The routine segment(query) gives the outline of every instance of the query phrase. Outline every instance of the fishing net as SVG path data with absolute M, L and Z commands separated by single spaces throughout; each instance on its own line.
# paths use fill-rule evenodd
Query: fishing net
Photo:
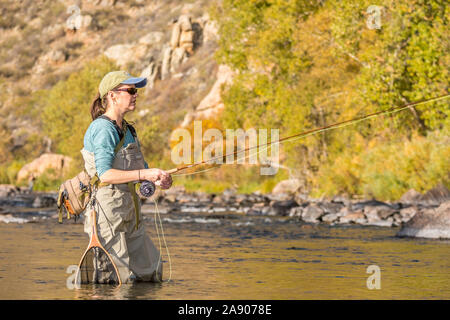
M 79 267 L 79 275 L 77 278 L 78 283 L 83 284 L 120 284 L 119 276 L 115 267 L 110 257 L 104 249 L 96 246 L 94 246 L 87 250 L 87 251 L 83 257 Z

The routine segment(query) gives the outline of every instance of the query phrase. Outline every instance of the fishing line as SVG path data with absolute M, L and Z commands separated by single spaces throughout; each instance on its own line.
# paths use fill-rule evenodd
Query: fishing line
M 201 162 L 188 165 L 170 170 L 169 171 L 173 172 L 173 176 L 185 176 L 203 173 L 209 171 L 219 168 L 223 163 L 213 167 L 190 173 L 176 173 L 176 172 L 203 164 L 208 164 L 208 163 L 219 159 L 223 159 L 230 155 L 236 155 L 237 157 L 236 161 L 242 160 L 258 154 L 272 147 L 272 145 L 279 144 L 282 142 L 293 142 L 309 136 L 334 129 L 342 128 L 383 115 L 393 114 L 404 110 L 411 107 L 448 98 L 450 94 L 440 96 L 426 100 L 410 103 L 400 107 L 395 107 L 385 111 L 381 111 L 357 118 L 348 120 L 338 123 L 286 137 L 274 142 L 270 142 L 263 145 L 259 145 L 241 150 L 222 156 L 212 158 Z M 155 226 L 158 238 L 160 250 L 160 256 L 156 270 L 158 270 L 162 254 L 162 250 L 161 239 L 158 228 L 158 220 L 161 228 L 161 233 L 166 250 L 169 262 L 169 278 L 167 282 L 171 281 L 172 271 L 171 260 L 169 250 L 165 238 L 164 232 L 160 215 L 156 200 L 154 200 L 155 210 Z M 238 154 L 244 151 L 244 157 L 239 158 Z M 258 148 L 256 152 L 250 153 L 250 150 Z M 245 154 L 246 151 L 249 151 L 248 155 Z
M 215 157 L 201 162 L 188 165 L 170 170 L 168 171 L 174 173 L 189 168 L 210 162 L 225 158 L 231 155 L 237 155 L 240 153 L 252 150 L 257 148 L 261 149 L 254 153 L 250 153 L 242 158 L 237 158 L 236 161 L 244 159 L 248 157 L 256 155 L 263 151 L 267 150 L 272 145 L 279 144 L 282 142 L 291 142 L 322 132 L 334 129 L 342 128 L 351 125 L 370 119 L 383 115 L 393 114 L 404 110 L 411 107 L 448 98 L 450 94 L 444 95 L 429 99 L 410 103 L 399 107 L 395 107 L 388 110 L 380 111 L 364 116 L 357 118 L 344 121 L 323 127 L 292 135 L 278 140 L 278 141 L 266 143 L 265 145 L 259 145 L 251 147 L 221 156 Z M 218 168 L 224 163 L 218 165 L 219 166 L 191 173 L 181 174 L 174 174 L 174 176 L 184 175 L 186 176 L 208 171 Z
M 172 272 L 171 260 L 169 250 L 166 242 L 163 228 L 158 207 L 157 202 L 156 200 L 153 200 L 155 207 L 155 216 L 154 220 L 155 222 L 155 226 L 157 233 L 159 243 L 160 247 L 159 246 L 160 252 L 160 257 L 158 260 L 158 264 L 156 270 L 158 270 L 159 266 L 161 260 L 162 252 L 161 240 L 158 228 L 158 219 L 159 221 L 160 227 L 163 240 L 166 250 L 168 258 L 169 264 L 169 279 L 166 281 L 168 282 L 171 280 Z M 163 282 L 162 278 L 160 282 Z

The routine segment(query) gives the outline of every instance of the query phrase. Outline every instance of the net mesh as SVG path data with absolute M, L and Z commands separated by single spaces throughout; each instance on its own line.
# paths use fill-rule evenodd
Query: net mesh
M 80 267 L 78 281 L 82 284 L 119 284 L 119 278 L 117 273 L 111 260 L 107 254 L 102 248 L 98 247 L 91 247 L 86 253 L 81 262 Z

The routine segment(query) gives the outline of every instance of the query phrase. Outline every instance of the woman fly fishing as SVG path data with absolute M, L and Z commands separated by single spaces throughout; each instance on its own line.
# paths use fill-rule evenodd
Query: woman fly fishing
M 81 152 L 85 162 L 85 168 L 90 177 L 97 177 L 97 181 L 93 186 L 92 200 L 87 209 L 84 230 L 92 237 L 93 227 L 95 223 L 99 241 L 109 255 L 100 257 L 95 252 L 89 257 L 83 257 L 86 265 L 93 266 L 94 282 L 101 283 L 129 283 L 135 281 L 162 281 L 162 263 L 160 254 L 145 231 L 141 216 L 141 204 L 134 185 L 141 181 L 152 181 L 163 189 L 171 188 L 172 180 L 171 175 L 161 169 L 149 168 L 143 157 L 135 129 L 123 119 L 126 113 L 134 111 L 136 107 L 137 89 L 145 86 L 147 82 L 146 78 L 133 77 L 123 71 L 114 71 L 105 75 L 99 85 L 99 91 L 91 106 L 90 112 L 93 120 L 84 135 L 84 147 Z M 95 211 L 95 215 L 88 214 L 91 210 Z M 116 268 L 111 268 L 108 264 L 113 264 Z M 92 217 L 97 217 L 97 221 L 93 221 Z

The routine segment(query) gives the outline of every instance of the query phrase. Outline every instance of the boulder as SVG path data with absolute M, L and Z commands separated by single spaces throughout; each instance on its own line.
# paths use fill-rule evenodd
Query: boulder
M 302 213 L 302 217 L 303 221 L 308 222 L 315 223 L 319 222 L 319 219 L 324 213 L 323 209 L 321 208 L 316 204 L 311 204 L 305 208 Z
M 112 46 L 105 50 L 104 54 L 109 58 L 117 63 L 121 67 L 126 67 L 127 64 L 131 62 L 137 62 L 144 57 L 147 53 L 147 46 L 140 44 L 118 44 Z
M 287 180 L 283 180 L 276 184 L 272 191 L 273 194 L 286 193 L 294 194 L 301 185 L 301 183 L 299 179 L 289 179 Z
M 294 207 L 289 210 L 289 217 L 300 217 L 302 216 L 303 208 L 301 207 Z
M 16 194 L 20 193 L 20 189 L 17 187 L 13 185 L 9 184 L 0 184 L 0 197 L 10 197 Z
M 172 30 L 170 42 L 170 45 L 173 49 L 179 46 L 179 42 L 181 31 L 181 27 L 179 23 L 177 22 L 176 21 L 173 25 Z
M 173 48 L 171 59 L 170 68 L 170 72 L 175 72 L 179 67 L 182 64 L 186 61 L 187 57 L 186 50 L 182 47 L 178 47 L 174 49 Z
M 270 205 L 277 215 L 285 216 L 289 215 L 291 208 L 297 207 L 299 205 L 293 200 L 287 200 L 283 201 L 272 201 Z
M 226 65 L 219 65 L 217 75 L 217 79 L 209 93 L 205 97 L 199 104 L 196 109 L 195 115 L 195 119 L 207 119 L 218 113 L 224 109 L 224 105 L 222 101 L 221 94 L 222 86 L 232 82 L 234 74 L 231 68 Z
M 252 205 L 253 203 L 248 195 L 244 194 L 240 194 L 236 195 L 236 200 L 235 200 L 238 206 L 239 205 L 241 207 L 248 207 Z
M 322 221 L 325 222 L 332 223 L 338 220 L 339 218 L 338 214 L 334 213 L 330 213 L 323 215 L 321 218 Z
M 344 205 L 340 203 L 327 202 L 323 202 L 318 205 L 323 209 L 323 210 L 325 214 L 337 214 L 344 206 Z
M 170 73 L 170 69 L 172 52 L 172 48 L 169 46 L 170 47 L 166 47 L 163 51 L 163 55 L 161 69 L 161 80 L 164 80 L 169 77 Z
M 450 190 L 449 190 L 442 184 L 438 184 L 438 185 L 421 196 L 418 200 L 421 204 L 431 206 L 438 206 L 445 202 L 450 201 Z
M 154 83 L 157 78 L 160 78 L 161 68 L 160 64 L 158 64 L 153 61 L 151 61 L 149 65 L 141 72 L 140 77 L 141 77 L 147 78 L 147 82 L 148 82 L 147 86 L 150 90 L 154 87 Z
M 40 176 L 43 173 L 48 169 L 53 169 L 58 174 L 64 175 L 64 174 L 68 169 L 72 160 L 71 158 L 63 155 L 51 153 L 44 153 L 38 158 L 27 164 L 21 168 L 17 175 L 17 181 L 28 180 L 30 176 L 34 175 L 36 177 Z
M 419 200 L 422 195 L 420 193 L 413 189 L 411 189 L 402 195 L 402 196 L 399 201 L 402 203 L 409 204 L 415 204 Z
M 204 23 L 203 32 L 203 42 L 213 41 L 217 41 L 219 39 L 218 30 L 218 26 L 216 22 L 214 21 L 208 21 Z
M 401 217 L 401 221 L 404 222 L 406 222 L 410 220 L 419 210 L 416 206 L 412 206 L 410 207 L 404 208 L 399 211 Z
M 371 223 L 386 219 L 396 212 L 394 209 L 393 209 L 388 205 L 369 205 L 364 207 L 364 213 L 369 223 Z
M 161 44 L 164 37 L 164 33 L 162 32 L 155 31 L 153 32 L 147 33 L 147 34 L 141 37 L 138 41 L 139 44 L 143 44 L 145 45 L 152 46 Z
M 415 214 L 413 218 L 404 224 L 400 231 L 396 235 L 400 237 L 411 237 L 432 238 L 436 239 L 441 238 L 450 239 L 450 201 L 446 201 L 437 208 L 433 208 L 425 209 Z

